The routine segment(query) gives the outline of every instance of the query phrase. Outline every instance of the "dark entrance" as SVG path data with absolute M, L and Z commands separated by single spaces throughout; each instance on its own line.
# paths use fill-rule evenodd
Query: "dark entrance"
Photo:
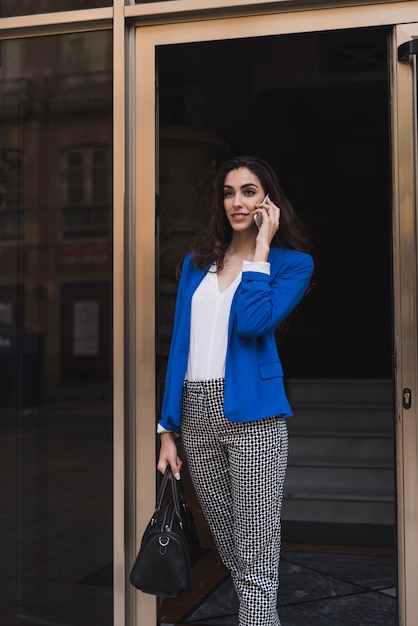
M 159 89 L 159 167 L 160 181 L 159 254 L 159 329 L 160 377 L 162 389 L 176 293 L 175 268 L 187 248 L 187 241 L 206 224 L 213 176 L 221 160 L 239 154 L 257 154 L 273 164 L 290 199 L 309 229 L 315 245 L 315 286 L 300 308 L 279 348 L 295 415 L 288 423 L 291 440 L 286 496 L 283 514 L 284 542 L 312 545 L 332 544 L 357 549 L 395 550 L 395 514 L 393 442 L 391 219 L 389 102 L 386 28 L 266 37 L 160 47 L 158 55 Z

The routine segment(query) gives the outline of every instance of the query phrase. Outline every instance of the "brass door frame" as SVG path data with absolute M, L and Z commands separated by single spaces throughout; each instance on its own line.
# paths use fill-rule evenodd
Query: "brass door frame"
M 136 517 L 133 530 L 137 547 L 155 498 L 155 415 L 156 409 L 155 376 L 155 220 L 154 213 L 156 182 L 155 87 L 155 53 L 158 46 L 171 44 L 353 28 L 372 26 L 394 25 L 414 20 L 417 14 L 418 2 L 362 6 L 240 16 L 220 19 L 211 12 L 211 20 L 197 19 L 195 14 L 187 21 L 187 12 L 171 24 L 169 8 L 163 14 L 152 13 L 152 5 L 146 5 L 147 19 L 155 23 L 136 24 L 135 53 L 135 130 L 132 148 L 135 165 L 133 178 L 135 182 L 136 312 L 136 375 L 135 379 L 136 429 L 136 474 L 141 477 L 136 484 Z M 416 240 L 414 180 L 410 164 L 413 147 L 407 137 L 408 124 L 412 124 L 411 89 L 411 69 L 405 66 L 400 68 L 392 61 L 392 86 L 394 97 L 393 137 L 394 187 L 393 207 L 394 223 L 394 255 L 395 329 L 398 365 L 396 374 L 398 438 L 397 463 L 399 514 L 399 584 L 400 626 L 414 626 L 418 599 L 413 588 L 418 568 L 417 528 L 418 516 L 417 460 L 418 456 L 416 392 L 417 353 L 416 266 Z M 136 594 L 134 612 L 135 624 L 153 623 L 156 618 L 155 600 L 149 596 Z M 406 385 L 412 389 L 414 401 L 408 412 L 402 409 L 401 391 Z M 397 27 L 391 54 L 395 59 L 396 46 L 409 31 L 409 26 Z M 126 15 L 144 18 L 144 7 L 126 7 Z
M 417 66 L 415 54 L 403 61 L 398 61 L 399 46 L 418 37 L 418 24 L 410 24 L 395 27 L 392 50 L 392 88 L 393 203 L 394 291 L 396 358 L 396 425 L 398 508 L 398 556 L 400 625 L 412 626 L 418 614 L 418 599 L 415 583 L 418 566 L 418 427 L 416 395 L 418 391 L 417 332 L 417 149 Z M 407 401 L 406 390 L 410 390 L 410 409 Z

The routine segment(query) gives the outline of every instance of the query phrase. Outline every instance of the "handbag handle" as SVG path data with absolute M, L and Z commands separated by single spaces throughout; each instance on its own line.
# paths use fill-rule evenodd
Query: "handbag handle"
M 180 509 L 180 505 L 178 489 L 177 483 L 181 483 L 173 477 L 169 464 L 167 465 L 157 496 L 155 510 L 151 520 L 151 524 L 154 524 L 156 522 L 158 513 L 161 508 L 168 481 L 171 479 L 172 493 L 173 500 L 175 512 L 182 526 L 182 521 Z M 181 488 L 181 493 L 184 498 L 183 491 Z
M 169 478 L 170 478 L 171 470 L 170 466 L 168 465 L 163 476 L 158 493 L 156 501 L 155 511 L 159 511 L 161 507 L 163 499 Z

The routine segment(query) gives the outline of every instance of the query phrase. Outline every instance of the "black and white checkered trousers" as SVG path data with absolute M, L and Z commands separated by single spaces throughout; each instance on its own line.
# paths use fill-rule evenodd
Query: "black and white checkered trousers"
M 285 419 L 278 417 L 271 417 L 244 423 L 232 423 L 224 416 L 223 409 L 224 379 L 205 381 L 186 381 L 183 394 L 181 429 L 182 441 L 194 487 L 222 560 L 230 571 L 239 599 L 239 626 L 280 626 L 277 610 L 277 596 L 279 584 L 279 564 L 281 537 L 280 517 L 287 461 L 288 445 L 287 425 Z

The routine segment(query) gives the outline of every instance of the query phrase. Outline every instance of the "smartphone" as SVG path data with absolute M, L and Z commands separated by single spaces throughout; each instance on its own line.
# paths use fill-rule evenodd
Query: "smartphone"
M 263 219 L 262 214 L 258 213 L 257 212 L 254 216 L 254 221 L 258 229 L 260 229 L 262 224 Z M 267 194 L 264 198 L 262 202 L 263 203 L 269 198 L 269 194 Z

